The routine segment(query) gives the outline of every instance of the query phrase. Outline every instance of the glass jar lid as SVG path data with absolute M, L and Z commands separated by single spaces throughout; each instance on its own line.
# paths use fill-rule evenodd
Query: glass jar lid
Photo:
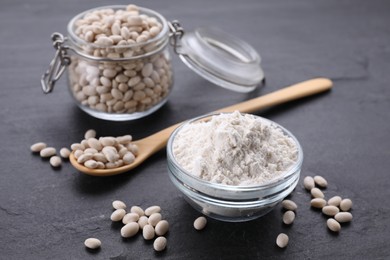
M 260 65 L 261 60 L 259 55 L 252 46 L 238 38 L 224 32 L 216 28 L 199 28 L 192 32 L 185 32 L 182 36 L 176 50 L 183 62 L 192 70 L 207 80 L 221 87 L 238 92 L 249 92 L 255 89 L 264 78 L 264 73 Z

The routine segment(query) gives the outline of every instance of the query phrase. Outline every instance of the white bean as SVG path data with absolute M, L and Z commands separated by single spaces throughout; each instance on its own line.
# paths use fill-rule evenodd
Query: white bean
M 71 146 L 71 150 L 73 151 L 78 150 L 85 150 L 85 146 L 79 143 L 73 143 Z
M 347 198 L 348 199 L 343 199 L 340 203 L 340 209 L 343 211 L 349 211 L 352 207 L 353 204 L 351 200 Z
M 126 205 L 123 201 L 117 200 L 116 200 L 112 202 L 112 207 L 115 209 L 126 209 Z
M 141 207 L 137 206 L 132 206 L 130 210 L 130 212 L 135 213 L 141 217 L 142 216 L 144 216 L 144 211 Z
M 153 64 L 151 63 L 147 63 L 147 65 L 146 63 L 142 69 L 142 72 L 141 72 L 143 76 L 143 77 L 147 77 L 151 76 L 151 75 L 153 71 Z
M 123 224 L 127 224 L 131 222 L 137 222 L 139 219 L 139 215 L 135 213 L 128 213 L 123 217 L 122 222 Z
M 162 217 L 163 216 L 159 213 L 154 213 L 150 215 L 148 219 L 148 223 L 153 226 L 156 226 L 159 221 L 161 221 Z
M 134 153 L 128 152 L 123 156 L 123 160 L 124 164 L 132 164 L 134 162 L 135 158 L 136 157 L 132 154 Z
M 61 162 L 62 162 L 60 157 L 58 156 L 52 156 L 50 159 L 50 163 L 52 167 L 57 167 L 61 166 Z
M 56 154 L 56 149 L 52 147 L 47 147 L 43 149 L 40 152 L 40 156 L 43 158 L 45 158 L 53 156 Z
M 287 211 L 283 214 L 283 223 L 287 225 L 288 225 L 292 224 L 295 218 L 295 214 L 294 211 L 289 210 Z
M 114 163 L 119 159 L 119 155 L 117 153 L 115 148 L 111 146 L 104 146 L 102 150 L 103 155 L 105 156 L 108 162 Z
M 326 188 L 328 184 L 326 180 L 326 179 L 321 176 L 315 176 L 314 178 L 315 184 L 322 188 Z
M 115 222 L 121 221 L 126 214 L 126 211 L 124 209 L 120 208 L 118 209 L 116 209 L 111 215 L 110 219 Z
M 334 216 L 335 220 L 339 222 L 340 223 L 350 222 L 351 221 L 353 217 L 351 213 L 349 212 L 340 212 L 338 213 Z
M 106 157 L 101 153 L 100 152 L 98 153 L 93 154 L 93 159 L 97 161 L 98 162 L 106 163 L 107 161 Z
M 149 224 L 148 224 L 144 226 L 142 231 L 144 239 L 146 240 L 150 240 L 154 238 L 155 236 L 155 230 L 153 226 Z
M 70 154 L 71 153 L 69 149 L 65 147 L 61 148 L 59 152 L 61 157 L 65 159 L 69 158 Z
M 311 205 L 312 207 L 321 209 L 326 205 L 326 201 L 324 199 L 320 198 L 315 198 L 311 200 Z
M 204 229 L 207 223 L 207 219 L 203 216 L 198 217 L 194 222 L 193 225 L 196 230 L 200 230 Z
M 95 155 L 93 154 L 98 153 L 98 151 L 96 149 L 92 148 L 86 148 L 84 151 L 84 153 L 89 153 Z
M 165 237 L 161 236 L 159 237 L 154 241 L 153 246 L 155 251 L 162 251 L 166 248 L 167 244 L 167 239 Z
M 95 138 L 96 136 L 96 131 L 94 129 L 90 129 L 86 131 L 84 135 L 84 137 L 87 141 L 89 138 Z
M 157 206 L 150 206 L 152 207 L 148 207 L 147 210 L 146 208 L 144 212 L 146 216 L 150 216 L 154 213 L 160 213 L 161 211 L 161 207 Z
M 127 144 L 131 142 L 132 140 L 132 136 L 130 135 L 124 135 L 126 136 L 122 136 L 116 137 L 117 142 L 120 144 Z
M 332 217 L 336 215 L 339 211 L 339 208 L 335 206 L 329 205 L 328 206 L 324 206 L 322 209 L 322 213 L 328 216 L 332 216 Z
M 334 206 L 338 207 L 340 204 L 342 200 L 343 199 L 339 196 L 335 196 L 331 198 L 328 201 L 328 205 Z
M 282 233 L 280 233 L 277 237 L 276 242 L 277 246 L 281 248 L 285 248 L 288 244 L 289 240 L 289 238 L 286 234 Z
M 84 243 L 85 247 L 89 248 L 90 249 L 97 249 L 101 247 L 101 241 L 99 239 L 93 238 L 89 238 L 87 239 L 86 239 Z
M 89 160 L 93 158 L 93 154 L 91 153 L 83 153 L 82 155 L 78 157 L 77 162 L 81 164 L 84 163 Z
M 341 228 L 341 226 L 335 219 L 331 218 L 327 220 L 327 225 L 330 230 L 334 232 L 339 232 Z
M 84 165 L 86 167 L 92 169 L 98 168 L 99 164 L 94 160 L 90 159 L 86 161 L 85 160 Z
M 138 224 L 141 230 L 142 229 L 143 229 L 146 224 L 147 226 L 148 222 L 148 217 L 144 216 L 140 216 L 139 221 L 138 219 Z
M 304 179 L 303 184 L 306 190 L 311 191 L 311 188 L 312 190 L 315 186 L 315 183 L 313 178 L 310 176 L 306 176 Z
M 137 234 L 139 230 L 139 227 L 138 223 L 134 222 L 131 222 L 122 227 L 121 232 L 121 236 L 125 238 L 128 238 L 133 236 Z
M 30 150 L 33 152 L 39 152 L 48 146 L 47 145 L 47 144 L 43 142 L 39 142 L 37 143 L 36 143 L 32 145 L 31 144 Z
M 99 139 L 99 140 L 103 146 L 112 146 L 116 145 L 117 142 L 115 138 L 113 137 L 102 137 L 100 138 Z
M 160 220 L 162 221 L 159 221 L 155 227 L 155 231 L 156 235 L 161 236 L 165 235 L 168 231 L 169 229 L 169 225 L 168 221 L 164 220 Z
M 296 203 L 291 200 L 283 200 L 282 203 L 283 208 L 286 208 L 284 209 L 294 211 L 298 208 L 297 207 Z
M 314 189 L 311 189 L 311 193 L 312 197 L 317 198 L 323 198 L 325 197 L 323 193 L 320 189 L 316 188 L 312 188 Z

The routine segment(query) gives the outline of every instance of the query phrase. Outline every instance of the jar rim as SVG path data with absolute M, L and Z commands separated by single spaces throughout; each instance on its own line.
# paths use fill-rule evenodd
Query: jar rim
M 133 48 L 136 47 L 143 46 L 163 40 L 165 40 L 161 48 L 157 48 L 159 50 L 167 45 L 168 42 L 169 28 L 167 21 L 161 14 L 151 9 L 146 8 L 138 6 L 140 13 L 143 14 L 151 15 L 159 20 L 163 24 L 162 29 L 159 34 L 152 38 L 144 42 L 140 43 L 136 43 L 124 45 L 108 46 L 104 46 L 89 42 L 82 39 L 76 34 L 74 30 L 74 26 L 75 22 L 83 17 L 87 14 L 94 11 L 99 10 L 106 9 L 121 10 L 125 10 L 127 5 L 109 5 L 105 6 L 102 6 L 86 10 L 78 14 L 72 18 L 69 22 L 67 26 L 67 31 L 71 42 L 77 45 L 84 45 L 92 47 L 98 49 L 110 49 L 114 50 L 119 49 Z M 136 56 L 129 58 L 124 59 L 130 59 L 137 58 Z M 100 58 L 99 56 L 94 58 Z M 139 56 L 144 56 L 143 54 Z
M 288 130 L 275 122 L 265 118 L 256 115 L 252 115 L 268 123 L 272 124 L 280 129 L 289 137 L 293 140 L 297 148 L 298 152 L 298 157 L 295 163 L 287 170 L 281 175 L 264 183 L 260 184 L 246 185 L 237 185 L 239 186 L 216 183 L 204 180 L 192 174 L 183 168 L 178 162 L 175 157 L 172 149 L 174 140 L 179 131 L 185 126 L 200 120 L 202 120 L 215 115 L 225 114 L 227 113 L 211 113 L 209 114 L 200 116 L 189 120 L 185 122 L 174 130 L 170 137 L 168 141 L 167 148 L 167 156 L 170 163 L 189 179 L 194 182 L 201 185 L 212 189 L 216 189 L 228 191 L 233 192 L 249 192 L 261 190 L 265 190 L 273 187 L 287 180 L 293 175 L 297 173 L 300 169 L 302 165 L 303 159 L 303 151 L 301 146 L 299 142 L 293 134 Z

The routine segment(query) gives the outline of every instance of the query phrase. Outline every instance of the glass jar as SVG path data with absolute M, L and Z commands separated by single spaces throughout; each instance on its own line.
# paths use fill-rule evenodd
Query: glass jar
M 198 74 L 217 85 L 239 92 L 250 92 L 265 78 L 260 66 L 260 58 L 255 50 L 246 43 L 240 40 L 213 28 L 203 28 L 185 34 L 178 21 L 169 22 L 160 14 L 152 10 L 132 5 L 126 6 L 119 5 L 98 7 L 79 14 L 70 21 L 67 28 L 69 36 L 65 37 L 59 33 L 52 34 L 53 45 L 56 50 L 56 54 L 47 71 L 42 77 L 41 83 L 45 93 L 51 92 L 55 84 L 67 67 L 68 82 L 70 93 L 79 107 L 87 113 L 97 118 L 116 121 L 132 120 L 143 117 L 152 113 L 158 109 L 167 101 L 173 85 L 173 73 L 168 45 L 171 44 L 175 53 L 179 55 L 183 62 Z M 123 14 L 118 23 L 123 23 L 132 33 L 136 30 L 136 34 L 129 35 L 113 25 L 118 22 L 117 16 L 111 24 L 107 18 L 122 12 L 127 9 L 130 13 Z M 143 24 L 132 26 L 131 12 L 135 12 L 135 16 L 143 18 Z M 98 20 L 100 14 L 104 13 L 103 19 Z
M 147 16 L 159 27 L 159 34 L 147 40 L 136 42 L 136 38 L 131 38 L 122 45 L 113 45 L 109 43 L 105 46 L 87 41 L 79 36 L 83 31 L 82 22 L 88 19 L 97 12 L 108 12 L 107 16 L 117 10 L 125 10 L 126 6 L 107 6 L 86 11 L 74 17 L 68 24 L 68 36 L 65 40 L 60 34 L 54 35 L 54 42 L 62 41 L 64 56 L 69 59 L 68 73 L 68 83 L 71 94 L 79 107 L 92 116 L 103 119 L 118 121 L 136 119 L 147 115 L 157 110 L 166 102 L 173 85 L 173 75 L 168 47 L 169 37 L 169 30 L 167 22 L 160 14 L 145 8 L 139 8 L 139 14 Z

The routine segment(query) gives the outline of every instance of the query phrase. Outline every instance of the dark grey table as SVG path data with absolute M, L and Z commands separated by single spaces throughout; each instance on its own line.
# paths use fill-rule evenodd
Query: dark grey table
M 272 1 L 219 1 L 215 0 L 185 1 L 135 1 L 140 5 L 157 10 L 170 20 L 179 19 L 187 31 L 202 26 L 214 25 L 247 41 L 260 52 L 267 79 L 266 86 L 248 94 L 238 94 L 216 87 L 198 76 L 182 64 L 178 57 L 174 57 L 175 86 L 168 103 L 152 116 L 132 122 L 118 123 L 94 119 L 78 109 L 68 93 L 65 79 L 60 80 L 52 94 L 44 95 L 40 89 L 40 77 L 54 53 L 49 37 L 55 31 L 66 33 L 66 24 L 77 13 L 93 7 L 110 4 L 106 1 L 2 0 L 0 10 L 0 106 L 1 127 L 0 220 L 0 259 L 267 259 L 384 259 L 390 257 L 389 227 L 390 167 L 390 3 L 384 0 Z M 324 216 L 309 207 L 310 197 L 300 183 L 291 197 L 299 205 L 296 222 L 289 228 L 281 223 L 282 210 L 280 206 L 264 217 L 247 223 L 225 223 L 209 219 L 207 229 L 196 233 L 191 224 L 199 214 L 189 206 L 168 179 L 165 151 L 159 152 L 139 168 L 122 175 L 106 178 L 86 176 L 73 169 L 69 163 L 64 163 L 60 170 L 53 170 L 47 161 L 29 152 L 31 143 L 42 141 L 59 148 L 80 140 L 87 129 L 94 128 L 101 135 L 118 135 L 131 133 L 137 140 L 177 122 L 317 76 L 330 77 L 334 82 L 334 89 L 328 93 L 258 112 L 257 114 L 274 120 L 292 131 L 301 142 L 305 154 L 302 176 L 319 174 L 329 179 L 329 187 L 324 191 L 327 197 L 339 194 L 352 199 L 354 220 L 336 235 L 327 230 Z M 141 236 L 123 241 L 119 233 L 120 226 L 110 222 L 111 202 L 120 198 L 129 205 L 161 205 L 164 217 L 171 223 L 166 252 L 155 253 L 150 242 L 145 242 Z M 95 253 L 86 250 L 82 243 L 90 236 L 100 238 L 103 243 L 101 250 Z M 290 236 L 289 246 L 283 250 L 275 247 L 275 238 L 282 231 Z

